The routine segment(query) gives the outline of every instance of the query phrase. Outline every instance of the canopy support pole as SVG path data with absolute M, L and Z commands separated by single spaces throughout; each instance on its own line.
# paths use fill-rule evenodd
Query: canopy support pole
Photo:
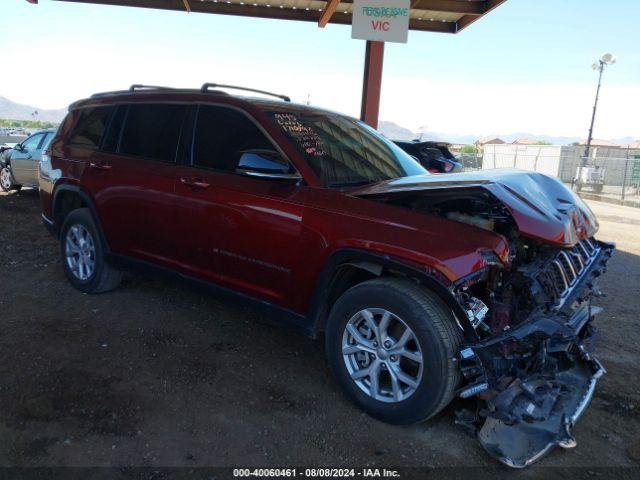
M 372 41 L 367 41 L 366 46 L 361 109 L 361 120 L 377 130 L 380 103 L 384 49 L 384 42 Z

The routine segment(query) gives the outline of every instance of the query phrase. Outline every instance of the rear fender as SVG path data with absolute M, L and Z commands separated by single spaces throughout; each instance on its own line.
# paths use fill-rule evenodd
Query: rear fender
M 89 209 L 105 249 L 106 253 L 110 253 L 109 245 L 101 225 L 100 219 L 91 196 L 80 187 L 79 185 L 67 183 L 56 185 L 53 195 L 52 200 L 53 223 L 52 228 L 56 235 L 59 235 L 63 222 L 56 218 L 56 213 L 60 207 L 60 203 L 65 192 L 70 192 L 76 195 L 81 199 L 83 206 Z

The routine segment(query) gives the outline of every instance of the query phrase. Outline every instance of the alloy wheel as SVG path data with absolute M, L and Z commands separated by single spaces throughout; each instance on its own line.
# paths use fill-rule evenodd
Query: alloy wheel
M 82 281 L 86 281 L 92 276 L 95 269 L 96 253 L 94 239 L 88 230 L 81 224 L 74 224 L 68 229 L 65 240 L 65 252 L 67 265 L 75 277 Z
M 400 402 L 410 397 L 417 389 L 421 382 L 423 371 L 423 355 L 415 333 L 401 318 L 388 310 L 376 308 L 367 308 L 356 313 L 347 323 L 344 330 L 342 344 L 343 360 L 351 378 L 362 391 L 375 400 L 390 403 Z
M 11 173 L 10 169 L 7 167 L 3 167 L 0 171 L 0 184 L 4 190 L 9 190 L 11 189 L 13 185 Z

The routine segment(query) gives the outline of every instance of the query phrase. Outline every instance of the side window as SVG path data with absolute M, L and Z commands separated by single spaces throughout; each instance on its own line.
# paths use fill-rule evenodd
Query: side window
M 110 153 L 116 152 L 120 138 L 122 127 L 127 111 L 128 105 L 120 105 L 116 107 L 116 111 L 112 117 L 107 129 L 102 144 L 102 150 Z
M 23 147 L 25 151 L 32 151 L 37 150 L 38 146 L 40 143 L 42 139 L 44 134 L 35 134 L 27 139 L 22 143 L 22 147 Z
M 83 109 L 73 131 L 70 136 L 69 143 L 95 149 L 99 147 L 107 123 L 110 115 L 113 110 L 114 106 L 106 106 L 102 107 L 96 107 Z
M 165 104 L 131 104 L 127 113 L 119 150 L 121 154 L 133 155 L 168 162 L 174 162 L 182 125 L 187 109 L 185 105 Z
M 247 151 L 263 150 L 270 151 L 275 150 L 274 146 L 248 117 L 237 111 L 229 108 L 214 106 L 201 106 L 198 113 L 194 139 L 193 160 L 193 165 L 230 172 L 234 172 L 243 153 Z
M 55 134 L 54 132 L 47 132 L 45 135 L 45 137 L 40 147 L 41 150 L 45 150 L 49 145 Z

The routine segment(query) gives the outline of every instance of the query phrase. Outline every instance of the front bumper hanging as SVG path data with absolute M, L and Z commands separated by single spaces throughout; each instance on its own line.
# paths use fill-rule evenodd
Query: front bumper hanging
M 585 301 L 585 289 L 593 290 L 592 280 L 603 273 L 614 246 L 605 244 L 593 278 L 585 278 L 586 286 L 576 291 L 583 301 L 575 304 L 570 311 L 541 314 L 504 333 L 462 348 L 459 357 L 462 372 L 469 383 L 458 392 L 462 398 L 477 397 L 482 406 L 475 415 L 468 411 L 459 412 L 457 423 L 473 428 L 482 446 L 494 457 L 504 464 L 514 468 L 523 468 L 534 463 L 555 447 L 572 448 L 577 444 L 570 432 L 587 406 L 594 392 L 597 381 L 606 371 L 592 353 L 595 334 L 592 319 L 602 309 L 592 306 L 590 297 Z M 513 360 L 511 349 L 515 345 L 531 352 L 525 367 Z M 565 304 L 570 307 L 574 298 Z
M 491 401 L 495 409 L 490 413 L 478 434 L 481 445 L 493 456 L 506 465 L 516 468 L 524 468 L 541 458 L 554 447 L 572 448 L 577 445 L 570 432 L 587 406 L 593 394 L 597 380 L 606 371 L 596 359 L 577 363 L 575 367 L 559 374 L 553 379 L 534 377 L 522 381 L 516 382 Z

